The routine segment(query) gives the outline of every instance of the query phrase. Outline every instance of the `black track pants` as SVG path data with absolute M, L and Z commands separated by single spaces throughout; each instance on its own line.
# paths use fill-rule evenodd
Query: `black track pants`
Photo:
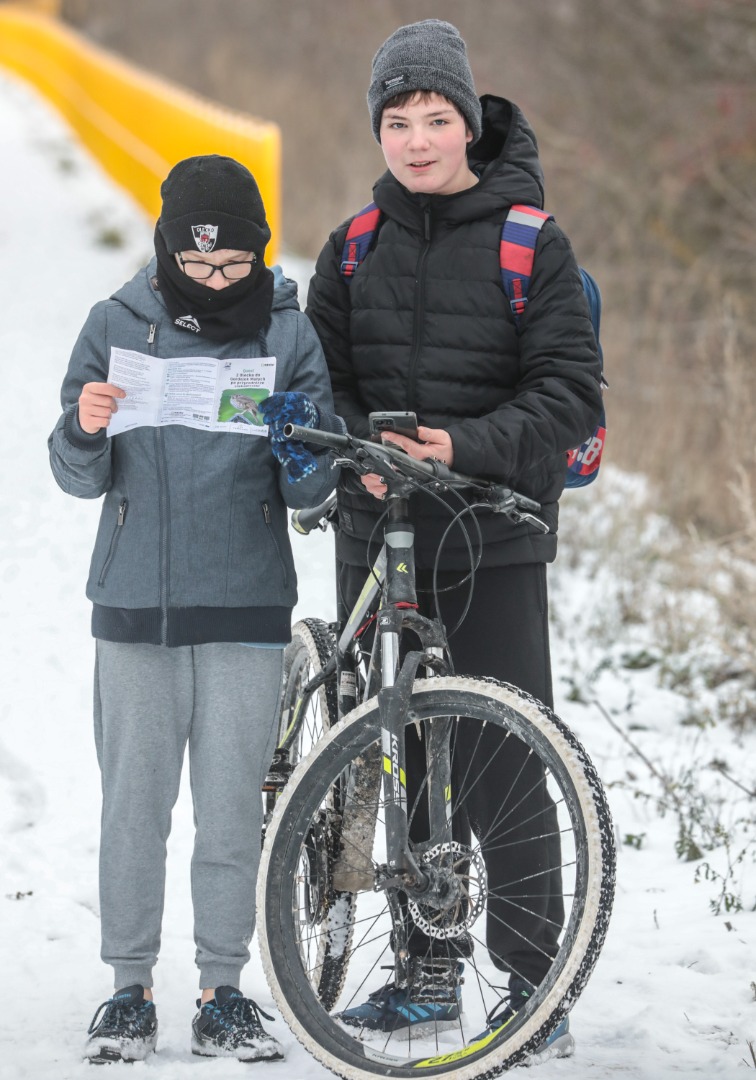
M 489 904 L 486 943 L 493 962 L 501 970 L 513 971 L 536 985 L 543 978 L 555 953 L 564 916 L 560 867 L 561 858 L 555 810 L 542 782 L 542 767 L 515 738 L 505 739 L 500 730 L 465 721 L 459 725 L 453 760 L 455 790 L 468 789 L 470 776 L 481 777 L 464 800 L 465 820 L 456 838 L 465 842 L 465 828 L 471 827 L 480 841 L 488 876 Z M 463 624 L 449 640 L 456 674 L 491 676 L 518 686 L 551 707 L 553 703 L 549 649 L 546 565 L 528 564 L 478 570 L 471 606 Z M 412 807 L 426 766 L 423 744 L 410 727 L 406 740 L 408 781 L 417 777 L 414 791 L 408 786 L 408 803 Z M 341 564 L 337 570 L 342 605 L 351 608 L 365 580 L 367 570 Z M 439 596 L 442 619 L 449 633 L 456 624 L 467 600 L 469 583 Z M 435 614 L 430 589 L 431 573 L 419 571 L 417 579 L 420 612 L 427 615 Z M 420 841 L 427 835 L 427 818 L 421 804 L 415 813 L 412 828 L 413 839 Z M 430 943 L 416 931 L 411 938 L 412 953 L 426 953 Z M 441 589 L 464 576 L 457 571 L 438 575 Z

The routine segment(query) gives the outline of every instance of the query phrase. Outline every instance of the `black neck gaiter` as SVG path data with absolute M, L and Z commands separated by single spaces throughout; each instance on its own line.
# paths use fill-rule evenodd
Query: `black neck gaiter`
M 220 290 L 215 290 L 188 277 L 168 252 L 160 231 L 156 227 L 154 240 L 158 266 L 157 280 L 159 289 L 174 324 L 192 333 L 220 342 L 253 337 L 268 326 L 272 307 L 274 284 L 273 272 L 260 261 L 254 266 L 249 276 Z

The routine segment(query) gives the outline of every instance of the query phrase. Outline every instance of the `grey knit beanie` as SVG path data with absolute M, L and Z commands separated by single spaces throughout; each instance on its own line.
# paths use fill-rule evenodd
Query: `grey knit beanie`
M 467 56 L 465 43 L 457 29 L 450 23 L 435 19 L 429 19 L 400 27 L 380 46 L 372 61 L 372 77 L 367 97 L 374 136 L 379 143 L 382 111 L 387 101 L 399 94 L 409 91 L 426 91 L 439 93 L 454 103 L 464 116 L 473 135 L 473 143 L 479 139 L 482 131 L 482 112 Z

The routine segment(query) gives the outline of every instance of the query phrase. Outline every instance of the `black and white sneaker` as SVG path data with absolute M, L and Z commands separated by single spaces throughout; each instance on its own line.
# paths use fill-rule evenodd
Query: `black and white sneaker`
M 102 1003 L 97 1010 L 88 1029 L 88 1038 L 84 1052 L 84 1059 L 94 1064 L 103 1064 L 118 1061 L 142 1061 L 155 1050 L 158 1025 L 154 1003 L 144 999 L 144 988 L 140 985 L 134 985 L 116 992 L 113 997 Z
M 230 986 L 216 987 L 215 998 L 202 1005 L 198 1000 L 199 1011 L 192 1023 L 192 1051 L 195 1055 L 211 1057 L 232 1057 L 242 1061 L 272 1060 L 283 1060 L 284 1054 L 281 1045 L 263 1029 L 260 1017 L 273 1021 L 273 1017 L 269 1016 L 252 1000 L 244 997 L 238 989 Z

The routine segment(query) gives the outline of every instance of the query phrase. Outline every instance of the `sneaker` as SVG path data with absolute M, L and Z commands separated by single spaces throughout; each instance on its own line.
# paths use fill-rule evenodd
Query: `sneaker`
M 371 994 L 364 1004 L 346 1010 L 336 1016 L 343 1024 L 368 1030 L 390 1033 L 411 1029 L 413 1034 L 443 1030 L 458 1026 L 462 1010 L 461 995 L 462 974 L 464 967 L 461 961 L 425 958 L 417 962 L 409 986 L 402 988 L 392 983 Z
M 244 997 L 238 989 L 230 986 L 216 987 L 215 998 L 203 1004 L 197 1000 L 199 1011 L 192 1023 L 192 1053 L 199 1056 L 216 1057 L 231 1057 L 242 1061 L 281 1060 L 284 1056 L 282 1046 L 262 1028 L 260 1017 L 273 1021 L 274 1018 L 263 1012 L 253 1000 Z
M 155 1049 L 158 1025 L 154 1003 L 144 999 L 144 988 L 140 985 L 134 985 L 118 991 L 98 1008 L 88 1029 L 88 1037 L 83 1057 L 91 1063 L 100 1064 L 122 1060 L 131 1062 L 144 1060 Z M 103 1016 L 98 1020 L 103 1009 Z
M 494 1011 L 487 1019 L 487 1028 L 471 1041 L 475 1042 L 488 1036 L 506 1025 L 525 1004 L 535 989 L 532 984 L 518 976 L 512 975 L 509 981 L 509 991 L 508 1000 L 503 1003 L 503 1007 Z M 574 1051 L 574 1039 L 569 1031 L 569 1017 L 566 1016 L 557 1027 L 538 1048 L 527 1056 L 521 1063 L 526 1066 L 541 1064 L 552 1058 L 571 1056 Z

